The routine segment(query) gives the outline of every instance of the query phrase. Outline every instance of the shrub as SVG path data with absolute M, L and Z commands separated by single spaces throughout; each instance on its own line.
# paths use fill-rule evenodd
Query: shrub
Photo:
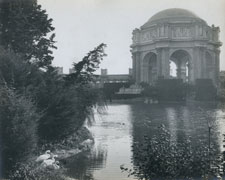
M 15 171 L 14 172 L 10 174 L 10 180 L 65 180 L 67 179 L 63 176 L 62 175 L 64 171 L 64 169 L 54 170 L 49 169 L 40 167 L 40 165 L 35 162 L 29 161 L 31 162 L 25 163 L 18 163 Z
M 217 161 L 217 154 L 214 148 L 212 148 L 210 153 L 208 147 L 203 142 L 199 142 L 197 147 L 194 147 L 189 139 L 185 139 L 181 142 L 172 142 L 170 133 L 166 130 L 164 126 L 161 126 L 158 133 L 154 137 L 150 138 L 146 136 L 145 137 L 142 143 L 135 143 L 133 148 L 134 152 L 133 157 L 134 167 L 133 171 L 121 166 L 122 171 L 128 171 L 129 175 L 133 175 L 140 179 L 150 180 L 151 179 L 182 179 L 199 178 L 214 175 L 218 175 L 218 165 L 221 164 L 219 158 Z
M 36 112 L 36 108 L 32 101 L 28 98 L 22 95 L 16 94 L 13 90 L 6 87 L 0 87 L 0 123 L 2 159 L 3 168 L 3 172 L 7 172 L 8 170 L 12 170 L 14 165 L 19 161 L 23 160 L 33 153 L 36 147 L 37 143 L 36 131 L 38 120 L 39 122 L 40 115 Z

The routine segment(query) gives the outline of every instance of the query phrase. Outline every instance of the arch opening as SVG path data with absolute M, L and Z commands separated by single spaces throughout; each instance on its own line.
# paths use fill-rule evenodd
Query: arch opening
M 155 53 L 151 52 L 149 53 L 144 57 L 143 64 L 143 72 L 144 70 L 143 75 L 144 75 L 143 80 L 146 84 L 147 83 L 151 85 L 155 84 L 155 83 L 157 79 L 157 55 Z
M 170 78 L 182 79 L 184 83 L 185 82 L 190 82 L 190 56 L 187 51 L 182 50 L 178 50 L 174 52 L 173 52 L 171 56 L 170 57 Z

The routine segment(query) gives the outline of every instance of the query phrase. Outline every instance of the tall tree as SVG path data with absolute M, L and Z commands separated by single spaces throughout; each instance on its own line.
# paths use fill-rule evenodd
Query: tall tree
M 37 104 L 40 109 L 44 109 L 44 113 L 39 122 L 38 130 L 40 139 L 49 142 L 58 141 L 66 138 L 72 135 L 83 125 L 85 121 L 92 113 L 93 107 L 101 100 L 100 96 L 100 91 L 94 87 L 92 85 L 94 78 L 93 72 L 98 69 L 100 62 L 106 54 L 104 52 L 105 44 L 101 44 L 93 50 L 88 53 L 82 60 L 77 63 L 74 63 L 74 73 L 69 74 L 63 77 L 57 74 L 54 68 L 49 68 L 47 72 L 43 75 L 45 83 L 40 84 L 39 87 L 40 91 L 37 92 Z
M 53 19 L 49 18 L 45 10 L 42 10 L 41 6 L 37 4 L 37 0 L 0 0 L 0 44 L 6 49 L 10 49 L 24 57 L 24 60 L 31 62 L 38 65 L 40 67 L 45 67 L 51 64 L 53 59 L 52 55 L 52 49 L 56 48 L 54 45 L 55 41 L 54 40 L 55 34 L 51 32 L 55 29 L 52 25 Z
M 73 63 L 73 70 L 74 72 L 66 76 L 65 79 L 69 84 L 80 83 L 85 84 L 90 82 L 93 80 L 94 74 L 93 74 L 99 67 L 99 65 L 103 59 L 104 55 L 105 57 L 106 55 L 104 51 L 106 44 L 102 43 L 101 44 L 87 54 L 82 60 L 77 63 Z

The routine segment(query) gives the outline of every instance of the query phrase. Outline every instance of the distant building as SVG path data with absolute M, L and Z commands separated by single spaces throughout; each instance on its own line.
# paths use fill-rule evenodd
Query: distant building
M 72 68 L 69 69 L 69 74 L 74 73 L 76 71 Z
M 101 69 L 101 75 L 98 77 L 100 77 L 100 81 L 103 83 L 107 83 L 105 82 L 109 83 L 122 82 L 129 82 L 131 79 L 132 74 L 130 74 L 132 71 L 133 70 L 129 69 L 129 74 L 112 74 L 108 74 L 107 69 Z
M 101 69 L 101 76 L 106 76 L 108 74 L 107 69 Z
M 153 16 L 142 26 L 140 28 L 133 31 L 133 41 L 131 48 L 133 63 L 133 77 L 136 83 L 144 82 L 152 84 L 162 77 L 166 79 L 171 79 L 170 66 L 172 61 L 176 66 L 176 78 L 192 84 L 194 84 L 197 79 L 211 79 L 216 86 L 219 82 L 220 58 L 220 47 L 222 44 L 219 39 L 219 35 L 220 29 L 214 25 L 210 26 L 202 19 L 193 13 L 187 10 L 174 8 L 161 11 Z
M 104 85 L 104 84 L 109 83 L 129 83 L 132 79 L 132 69 L 129 69 L 129 74 L 108 74 L 108 70 L 106 69 L 101 69 L 101 73 L 100 75 L 96 75 L 96 80 L 95 80 L 97 84 L 101 87 L 105 86 Z
M 56 70 L 58 74 L 62 75 L 63 73 L 63 67 L 56 67 Z
M 129 68 L 129 75 L 133 76 L 133 69 L 131 68 Z

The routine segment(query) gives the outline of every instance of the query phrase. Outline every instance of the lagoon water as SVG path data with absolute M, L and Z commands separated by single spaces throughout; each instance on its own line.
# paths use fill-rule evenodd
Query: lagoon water
M 224 106 L 219 105 L 212 103 L 204 103 L 178 104 L 174 103 L 158 104 L 145 104 L 141 102 L 136 103 L 115 103 L 109 104 L 105 111 L 101 114 L 95 113 L 95 121 L 91 127 L 89 127 L 95 138 L 95 144 L 91 152 L 80 154 L 71 158 L 67 164 L 68 174 L 71 178 L 82 180 L 134 180 L 134 177 L 128 177 L 126 172 L 121 172 L 120 168 L 121 164 L 128 168 L 132 168 L 133 166 L 132 160 L 133 150 L 132 145 L 136 142 L 141 141 L 144 135 L 153 136 L 161 124 L 164 124 L 165 126 L 170 132 L 174 141 L 179 141 L 186 137 L 190 137 L 193 141 L 199 139 L 206 142 L 207 146 L 208 134 L 208 124 L 212 125 L 211 141 L 215 144 L 219 151 L 223 151 L 223 134 L 225 134 L 225 117 Z

